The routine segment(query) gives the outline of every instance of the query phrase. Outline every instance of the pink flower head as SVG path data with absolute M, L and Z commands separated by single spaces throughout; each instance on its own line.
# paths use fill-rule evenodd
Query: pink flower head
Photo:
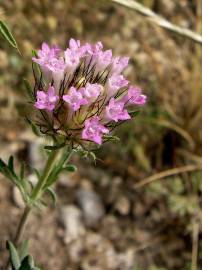
M 109 96 L 114 96 L 112 95 L 116 94 L 119 89 L 128 85 L 128 80 L 125 79 L 123 75 L 121 75 L 113 74 L 108 80 L 108 84 Z
M 127 67 L 129 61 L 129 57 L 116 57 L 112 59 L 112 65 L 111 69 L 112 73 L 119 74 Z
M 96 60 L 96 65 L 97 63 L 96 67 L 98 71 L 105 69 L 111 62 L 112 56 L 112 52 L 111 50 L 107 50 L 103 52 L 103 51 L 98 52 Z
M 122 71 L 128 66 L 129 57 L 112 57 L 112 50 L 104 50 L 103 45 L 100 41 L 94 44 L 88 43 L 81 43 L 80 40 L 70 38 L 67 50 L 61 50 L 57 47 L 50 47 L 45 43 L 42 44 L 42 48 L 38 51 L 38 57 L 32 59 L 40 66 L 41 74 L 36 73 L 34 68 L 34 73 L 35 85 L 41 86 L 36 93 L 34 88 L 33 95 L 36 100 L 34 107 L 38 109 L 43 109 L 55 112 L 47 114 L 51 123 L 46 123 L 45 119 L 39 116 L 40 112 L 36 113 L 36 123 L 40 128 L 41 132 L 50 135 L 54 134 L 59 136 L 63 135 L 65 140 L 69 142 L 73 148 L 80 146 L 84 148 L 92 146 L 85 141 L 90 141 L 100 145 L 104 137 L 106 141 L 110 139 L 104 135 L 112 131 L 122 121 L 128 120 L 134 115 L 132 106 L 143 105 L 146 101 L 146 96 L 142 94 L 141 89 L 129 85 L 129 81 L 122 75 Z M 47 90 L 47 85 L 51 85 Z
M 146 102 L 147 96 L 142 94 L 142 90 L 140 88 L 132 86 L 130 86 L 128 90 L 128 91 L 127 95 L 122 99 L 125 99 L 125 103 L 126 101 L 128 105 L 144 105 Z
M 78 90 L 74 87 L 71 87 L 67 95 L 63 95 L 63 100 L 68 103 L 69 107 L 74 111 L 77 111 L 82 105 L 86 105 L 88 103 L 86 99 L 82 96 L 81 92 L 77 91 Z
M 90 104 L 96 101 L 96 100 L 101 93 L 102 89 L 102 86 L 98 84 L 95 84 L 87 83 L 85 87 L 81 88 L 80 91 L 84 97 L 88 102 Z
M 71 50 L 67 48 L 65 52 L 64 53 L 66 67 L 67 71 L 69 71 L 71 73 L 75 71 L 80 62 L 80 53 L 76 52 L 78 51 Z
M 105 111 L 105 115 L 106 119 L 116 121 L 114 122 L 118 122 L 120 120 L 127 120 L 131 118 L 126 109 L 124 109 L 124 107 L 125 103 L 123 102 L 117 101 L 113 98 L 111 98 L 107 107 L 106 105 Z
M 102 144 L 102 138 L 103 134 L 108 134 L 109 132 L 109 130 L 103 125 L 99 122 L 100 120 L 98 116 L 95 116 L 91 118 L 86 120 L 85 122 L 85 126 L 82 132 L 82 139 L 89 140 L 94 142 L 100 145 Z
M 37 91 L 37 101 L 35 103 L 35 107 L 38 109 L 45 109 L 49 111 L 53 111 L 55 107 L 56 103 L 59 98 L 55 93 L 55 88 L 52 86 L 50 86 L 47 92 L 41 91 Z

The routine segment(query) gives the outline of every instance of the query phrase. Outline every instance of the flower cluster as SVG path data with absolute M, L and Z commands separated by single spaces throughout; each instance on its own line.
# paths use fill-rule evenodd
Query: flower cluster
M 103 46 L 100 41 L 93 45 L 88 43 L 82 45 L 79 40 L 70 39 L 69 47 L 64 51 L 55 46 L 50 47 L 44 42 L 41 49 L 33 59 L 33 68 L 35 80 L 34 94 L 35 102 L 34 106 L 38 111 L 36 123 L 43 132 L 53 136 L 62 135 L 69 141 L 82 145 L 84 141 L 93 142 L 100 145 L 106 139 L 109 134 L 119 123 L 130 119 L 135 106 L 145 105 L 146 100 L 146 96 L 142 94 L 141 89 L 130 85 L 128 80 L 122 75 L 122 71 L 128 66 L 129 57 L 112 57 L 112 50 L 103 50 Z M 37 75 L 35 63 L 39 65 L 41 74 Z

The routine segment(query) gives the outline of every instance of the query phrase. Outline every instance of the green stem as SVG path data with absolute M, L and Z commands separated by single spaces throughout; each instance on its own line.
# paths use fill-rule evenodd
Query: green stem
M 32 202 L 35 202 L 40 195 L 42 190 L 53 168 L 57 157 L 60 151 L 56 150 L 55 150 L 50 153 L 50 154 L 45 167 L 43 173 L 34 189 L 31 195 L 31 198 Z
M 19 224 L 17 229 L 14 241 L 15 246 L 18 246 L 21 240 L 22 236 L 23 235 L 26 224 L 27 219 L 31 211 L 31 207 L 27 206 L 25 208 Z
M 60 151 L 52 151 L 50 154 L 44 169 L 43 173 L 40 178 L 31 195 L 31 204 L 26 206 L 25 208 L 22 216 L 17 229 L 14 240 L 14 244 L 17 246 L 20 244 L 22 236 L 23 235 L 27 220 L 29 216 L 33 206 L 35 202 L 38 198 L 40 195 L 42 189 L 47 180 L 50 173 L 54 165 L 59 152 Z

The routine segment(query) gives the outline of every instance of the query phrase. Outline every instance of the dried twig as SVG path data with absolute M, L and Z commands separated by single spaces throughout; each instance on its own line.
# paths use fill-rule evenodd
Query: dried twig
M 194 41 L 195 42 L 202 44 L 202 35 L 199 34 L 186 28 L 180 27 L 176 25 L 173 24 L 167 20 L 162 17 L 158 15 L 148 8 L 145 7 L 139 3 L 135 2 L 137 1 L 129 0 L 109 0 L 111 1 L 122 5 L 136 11 L 144 16 L 145 16 L 154 23 L 165 29 L 166 29 L 181 36 L 183 36 Z
M 182 173 L 187 172 L 202 170 L 202 164 L 198 164 L 196 165 L 189 165 L 176 168 L 171 169 L 158 173 L 155 174 L 144 179 L 138 183 L 134 185 L 134 188 L 137 189 L 153 182 L 157 180 L 159 180 L 166 177 Z
M 193 222 L 192 239 L 192 257 L 191 270 L 197 270 L 197 266 L 198 254 L 198 245 L 199 229 L 199 223 L 195 221 L 196 222 Z

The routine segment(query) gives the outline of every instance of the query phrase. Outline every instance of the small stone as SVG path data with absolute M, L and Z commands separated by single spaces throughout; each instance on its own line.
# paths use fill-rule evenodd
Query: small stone
M 130 210 L 130 201 L 125 197 L 124 196 L 120 197 L 116 202 L 115 205 L 115 209 L 122 215 L 128 215 Z
M 40 138 L 29 144 L 29 155 L 31 166 L 35 168 L 42 169 L 44 165 L 45 157 L 44 153 L 42 151 L 43 143 L 44 143 Z
M 18 188 L 15 186 L 13 189 L 13 199 L 16 205 L 20 208 L 24 208 L 25 206 L 25 204 L 21 194 Z
M 99 195 L 92 190 L 89 190 L 81 188 L 82 189 L 78 190 L 76 195 L 77 201 L 83 212 L 84 218 L 85 218 L 85 222 L 87 226 L 92 227 L 96 226 L 100 220 L 104 215 L 105 211 L 104 212 L 104 207 L 101 199 Z
M 76 206 L 72 205 L 67 205 L 69 206 L 63 206 L 61 210 L 61 220 L 65 228 L 65 234 L 64 241 L 67 245 L 68 244 L 73 241 L 78 239 L 80 237 L 85 234 L 85 229 L 82 222 L 81 217 L 82 219 L 82 214 L 81 212 Z

